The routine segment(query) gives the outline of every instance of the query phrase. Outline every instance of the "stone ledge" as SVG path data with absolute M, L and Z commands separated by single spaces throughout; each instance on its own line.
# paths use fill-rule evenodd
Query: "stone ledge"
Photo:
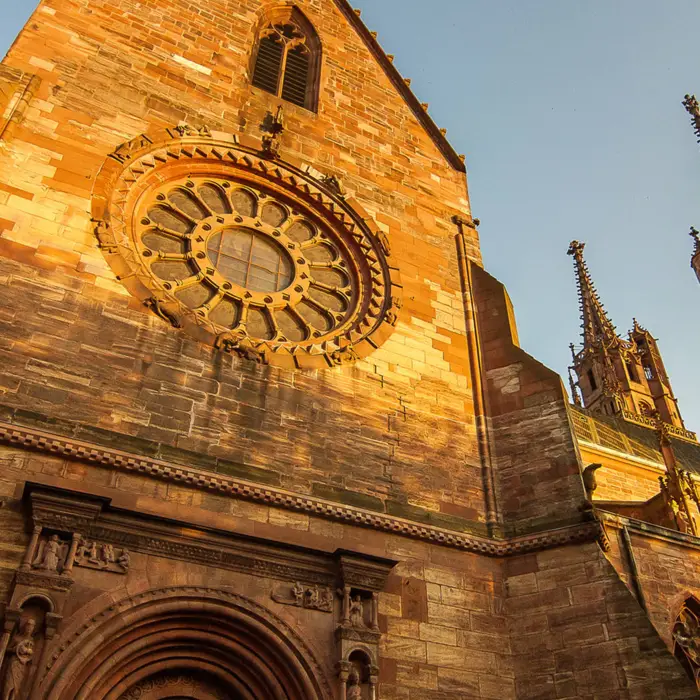
M 401 518 L 298 494 L 278 488 L 264 486 L 218 473 L 205 472 L 150 457 L 131 454 L 123 451 L 38 430 L 0 422 L 0 443 L 16 446 L 54 455 L 60 455 L 80 461 L 146 474 L 150 476 L 274 506 L 351 524 L 397 534 L 458 549 L 496 557 L 513 555 L 576 543 L 598 541 L 606 548 L 606 537 L 600 523 L 594 520 L 556 529 L 545 530 L 505 540 L 491 539 L 439 527 L 424 525 Z

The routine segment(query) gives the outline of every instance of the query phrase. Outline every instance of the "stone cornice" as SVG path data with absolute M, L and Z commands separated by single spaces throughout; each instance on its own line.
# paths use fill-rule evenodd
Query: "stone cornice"
M 596 513 L 603 524 L 615 528 L 627 527 L 632 533 L 667 542 L 671 542 L 679 546 L 700 550 L 700 538 L 693 535 L 684 533 L 654 524 L 632 518 L 612 512 L 596 508 Z
M 571 544 L 598 541 L 605 547 L 605 535 L 599 521 L 592 520 L 554 529 L 540 531 L 502 540 L 476 536 L 471 534 L 419 523 L 402 518 L 299 494 L 274 487 L 263 486 L 247 481 L 130 453 L 34 429 L 0 422 L 0 443 L 131 472 L 137 472 L 153 477 L 298 512 L 417 539 L 466 551 L 497 557 L 518 554 Z

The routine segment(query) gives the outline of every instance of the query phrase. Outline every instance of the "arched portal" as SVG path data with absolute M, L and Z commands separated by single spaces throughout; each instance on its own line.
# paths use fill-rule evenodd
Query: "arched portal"
M 207 588 L 174 587 L 147 592 L 121 601 L 82 624 L 62 642 L 46 676 L 41 680 L 37 697 L 48 700 L 269 700 L 330 700 L 330 686 L 309 648 L 294 630 L 266 609 L 243 596 Z

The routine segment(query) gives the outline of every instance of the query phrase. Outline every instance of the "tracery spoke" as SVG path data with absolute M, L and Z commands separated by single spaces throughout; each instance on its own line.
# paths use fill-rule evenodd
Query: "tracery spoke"
M 334 316 L 335 312 L 331 309 L 323 304 L 319 301 L 309 295 L 305 295 L 303 298 L 306 302 L 317 308 L 319 311 L 327 316 L 332 326 L 334 322 Z
M 298 308 L 291 306 L 287 306 L 287 310 L 289 314 L 296 318 L 296 319 L 304 328 L 305 338 L 303 339 L 307 340 L 311 337 L 312 333 L 312 326 L 301 314 Z
M 181 291 L 197 284 L 204 280 L 206 276 L 204 272 L 201 272 L 184 279 L 169 280 L 164 284 L 169 285 L 169 288 L 177 291 Z
M 161 224 L 155 224 L 152 229 L 154 231 L 160 234 L 166 235 L 179 240 L 185 240 L 188 238 L 189 234 L 176 231 L 172 229 L 166 227 Z
M 206 212 L 208 212 L 209 216 L 216 216 L 217 212 L 213 211 L 211 208 L 203 199 L 195 189 L 190 189 L 192 190 L 188 190 L 189 193 Z
M 225 294 L 222 290 L 217 290 L 217 293 L 208 301 L 193 310 L 201 316 L 208 317 L 215 308 L 223 301 Z
M 201 219 L 196 219 L 182 210 L 176 205 L 170 201 L 161 206 L 166 209 L 169 208 L 174 212 L 177 217 L 183 218 L 194 226 L 198 224 Z
M 171 261 L 175 261 L 182 262 L 186 261 L 189 257 L 189 255 L 185 253 L 176 253 L 160 251 L 157 251 L 156 256 L 153 262 Z
M 265 315 L 270 325 L 273 340 L 278 340 L 283 334 L 280 328 L 275 315 L 274 310 L 268 307 L 265 307 L 264 310 Z
M 324 241 L 318 233 L 311 238 L 299 244 L 302 250 L 306 250 L 306 249 L 320 244 L 324 242 Z

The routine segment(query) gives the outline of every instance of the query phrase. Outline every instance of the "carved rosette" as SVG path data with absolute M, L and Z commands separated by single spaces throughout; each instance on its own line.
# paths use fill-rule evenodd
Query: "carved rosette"
M 316 179 L 303 163 L 264 157 L 257 139 L 189 127 L 147 133 L 118 148 L 102 167 L 94 193 L 92 212 L 99 244 L 113 271 L 129 291 L 163 319 L 201 341 L 257 362 L 292 368 L 324 368 L 350 363 L 367 356 L 389 337 L 398 320 L 402 291 L 397 270 L 389 265 L 390 243 L 356 202 L 341 195 L 330 179 Z

